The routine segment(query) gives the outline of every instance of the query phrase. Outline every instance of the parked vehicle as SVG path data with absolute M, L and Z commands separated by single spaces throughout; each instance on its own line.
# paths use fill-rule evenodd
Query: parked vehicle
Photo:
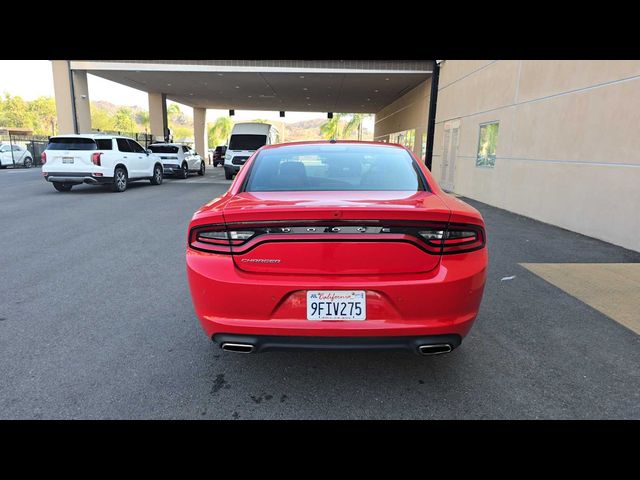
M 213 165 L 215 168 L 218 164 L 223 165 L 224 165 L 226 150 L 227 152 L 227 147 L 228 146 L 225 145 L 221 146 L 217 146 L 213 152 L 212 159 Z
M 225 153 L 224 167 L 225 171 L 225 178 L 229 180 L 237 173 L 247 160 L 256 150 L 265 145 L 277 144 L 280 140 L 280 136 L 278 130 L 273 126 L 269 124 L 257 123 L 239 123 L 234 125 L 229 141 L 228 147 Z
M 51 137 L 50 142 L 41 157 L 43 165 L 42 170 L 45 180 L 52 183 L 55 189 L 62 192 L 70 191 L 75 184 L 109 185 L 114 192 L 124 192 L 130 182 L 147 179 L 154 185 L 160 185 L 163 180 L 163 168 L 159 157 L 146 151 L 140 144 L 130 138 L 100 134 L 63 135 Z
M 484 220 L 476 209 L 442 191 L 422 162 L 403 146 L 369 142 L 331 142 L 295 143 L 262 147 L 250 158 L 225 195 L 203 206 L 195 213 L 189 225 L 186 258 L 189 285 L 195 311 L 206 334 L 225 350 L 245 353 L 292 349 L 402 349 L 425 355 L 447 353 L 458 347 L 476 319 L 483 294 L 488 262 Z
M 201 156 L 187 145 L 172 143 L 155 143 L 148 146 L 149 151 L 158 155 L 162 161 L 165 175 L 175 175 L 182 179 L 186 179 L 189 173 L 197 173 L 200 175 L 205 175 L 205 163 Z
M 2 142 L 0 145 L 0 168 L 4 169 L 8 166 L 22 166 L 30 169 L 33 164 L 33 157 L 30 151 L 21 145 Z

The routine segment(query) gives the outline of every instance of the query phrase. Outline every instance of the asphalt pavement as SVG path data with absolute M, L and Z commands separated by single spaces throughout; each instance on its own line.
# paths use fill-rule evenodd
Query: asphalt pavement
M 640 263 L 640 254 L 469 200 L 484 215 L 488 230 L 490 265 L 484 300 L 475 326 L 460 348 L 448 355 L 427 358 L 404 353 L 280 352 L 252 355 L 224 353 L 203 334 L 195 316 L 188 289 L 184 258 L 187 225 L 195 209 L 229 188 L 222 169 L 210 167 L 205 177 L 194 175 L 185 180 L 166 179 L 162 186 L 151 186 L 148 181 L 132 184 L 123 195 L 90 186 L 80 186 L 61 194 L 43 180 L 39 168 L 0 171 L 0 382 L 0 418 L 7 419 L 123 419 L 154 418 L 185 419 L 527 419 L 640 418 L 640 336 L 519 265 L 523 263 Z

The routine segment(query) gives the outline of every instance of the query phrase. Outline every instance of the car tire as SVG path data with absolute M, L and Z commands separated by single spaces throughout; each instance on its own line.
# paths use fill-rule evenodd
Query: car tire
M 128 179 L 126 170 L 122 167 L 117 167 L 114 172 L 113 183 L 111 187 L 112 191 L 118 193 L 124 192 L 127 188 L 128 184 Z
M 0 169 L 4 169 L 7 167 L 5 165 L 1 165 L 0 163 Z
M 26 157 L 24 160 L 23 164 L 24 168 L 31 168 L 33 164 L 33 160 L 29 157 Z
M 178 173 L 178 177 L 182 179 L 186 179 L 188 176 L 188 167 L 186 163 L 186 162 L 182 164 L 182 167 L 179 174 Z
M 72 189 L 72 185 L 66 184 L 59 182 L 53 182 L 53 185 L 56 190 L 60 192 L 67 192 L 71 190 Z
M 233 173 L 228 170 L 225 170 L 225 177 L 227 180 L 231 180 L 233 177 Z
M 150 181 L 152 185 L 158 185 L 162 184 L 163 180 L 163 171 L 161 166 L 159 165 L 155 165 L 154 168 L 153 175 Z
M 205 166 L 204 162 L 201 162 L 200 168 L 198 172 L 198 175 L 203 176 L 205 173 Z

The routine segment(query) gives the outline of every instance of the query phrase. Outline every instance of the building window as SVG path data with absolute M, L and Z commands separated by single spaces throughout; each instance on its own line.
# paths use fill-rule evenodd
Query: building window
M 497 139 L 499 126 L 499 122 L 491 122 L 491 123 L 480 124 L 479 141 L 476 162 L 476 166 L 481 167 L 495 167 Z
M 396 132 L 389 135 L 389 143 L 396 143 L 400 144 L 404 146 L 410 150 L 413 150 L 415 141 L 415 129 L 404 131 Z

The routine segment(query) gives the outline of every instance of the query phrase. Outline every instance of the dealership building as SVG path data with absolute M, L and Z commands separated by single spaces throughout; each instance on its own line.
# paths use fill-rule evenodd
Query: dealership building
M 207 152 L 206 109 L 375 113 L 374 140 L 404 144 L 425 161 L 438 181 L 447 191 L 640 252 L 640 74 L 640 61 L 575 61 L 545 60 L 301 61 L 289 60 L 131 61 L 55 60 L 52 65 L 60 134 L 91 132 L 88 73 L 148 92 L 151 133 L 160 140 L 168 135 L 166 99 L 193 107 L 195 148 L 200 152 Z

